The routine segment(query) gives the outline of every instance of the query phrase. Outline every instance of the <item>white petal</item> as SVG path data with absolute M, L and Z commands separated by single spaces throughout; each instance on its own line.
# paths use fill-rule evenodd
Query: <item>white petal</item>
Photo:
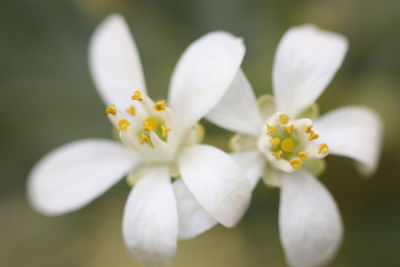
M 224 152 L 214 147 L 206 145 L 197 145 L 185 149 L 180 156 L 178 162 L 181 175 L 183 180 L 188 188 L 204 209 L 220 223 L 227 227 L 232 227 L 240 220 L 247 208 L 251 197 L 251 187 L 244 173 L 234 159 Z
M 206 115 L 207 119 L 219 126 L 226 129 L 231 130 L 231 131 L 254 136 L 258 136 L 260 131 L 261 125 L 263 121 L 259 110 L 257 101 L 252 88 L 250 84 L 242 70 L 239 70 L 234 80 L 226 93 L 219 103 Z
M 132 151 L 114 142 L 106 140 L 89 139 L 70 143 L 60 147 L 47 155 L 39 161 L 30 174 L 28 181 L 28 191 L 30 202 L 37 210 L 48 215 L 57 215 L 78 209 L 87 204 L 103 193 L 122 178 L 126 173 L 138 163 L 137 156 L 132 153 Z
M 218 103 L 229 87 L 238 71 L 244 55 L 245 51 L 242 39 L 237 38 L 230 34 L 225 32 L 213 32 L 204 36 L 190 45 L 183 54 L 177 64 L 172 77 L 169 94 L 169 102 L 175 113 L 180 115 L 180 121 L 182 129 L 186 129 L 194 125 Z
M 302 171 L 298 171 L 294 173 L 282 175 L 279 217 L 280 236 L 287 260 L 290 266 L 299 267 L 310 267 L 319 266 L 323 264 L 334 256 L 342 239 L 343 230 L 340 215 L 335 202 L 328 190 L 312 175 Z
M 89 63 L 92 76 L 98 91 L 104 102 L 108 105 L 114 104 L 124 112 L 126 108 L 133 104 L 131 98 L 134 91 L 139 90 L 146 94 L 146 88 L 141 64 L 135 43 L 130 33 L 127 25 L 122 16 L 114 14 L 106 18 L 102 24 L 97 28 L 92 37 L 89 49 Z
M 291 116 L 295 116 L 304 109 L 314 103 L 324 90 L 335 74 L 337 70 L 341 65 L 347 50 L 347 40 L 344 36 L 330 32 L 321 30 L 311 25 L 304 25 L 291 28 L 286 32 L 281 40 L 276 53 L 273 71 L 273 87 L 278 110 Z
M 162 166 L 156 166 L 156 167 L 145 169 L 141 177 L 129 195 L 125 208 L 123 222 L 123 236 L 127 247 L 132 256 L 144 263 L 150 265 L 161 264 L 171 262 L 175 257 L 177 244 L 178 226 L 178 222 L 176 202 L 169 175 L 169 168 Z
M 231 155 L 245 172 L 246 176 L 248 179 L 253 190 L 255 188 L 258 182 L 262 176 L 264 172 L 266 163 L 266 158 L 257 150 L 252 150 L 248 151 L 232 153 Z
M 359 169 L 365 175 L 371 174 L 375 171 L 380 153 L 381 148 L 382 128 L 381 120 L 377 114 L 368 108 L 350 106 L 334 110 L 324 115 L 315 122 L 315 130 L 320 136 L 320 141 L 327 144 L 332 154 L 335 154 L 350 157 L 360 162 Z
M 173 187 L 175 194 L 177 202 L 178 218 L 179 222 L 179 239 L 187 239 L 192 238 L 208 230 L 216 225 L 217 221 L 210 216 L 199 203 L 194 197 L 185 184 L 181 178 L 173 183 Z

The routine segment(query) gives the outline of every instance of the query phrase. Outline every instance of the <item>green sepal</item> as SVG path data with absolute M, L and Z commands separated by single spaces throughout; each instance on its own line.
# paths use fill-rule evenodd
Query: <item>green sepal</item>
M 190 145 L 194 145 L 198 144 L 202 142 L 205 136 L 205 131 L 204 127 L 200 124 L 199 123 L 189 130 L 184 146 L 185 145 L 189 146 Z
M 235 135 L 229 139 L 228 144 L 229 149 L 234 152 L 239 152 L 244 151 L 251 150 L 256 148 L 256 138 L 255 138 L 251 136 L 241 134 L 237 134 Z
M 319 118 L 320 112 L 319 106 L 316 102 L 308 107 L 302 112 L 300 114 L 298 117 L 299 118 L 308 118 L 312 120 L 317 118 L 318 116 Z
M 271 116 L 276 112 L 276 108 L 273 96 L 268 94 L 267 94 L 260 96 L 257 101 L 258 103 L 259 109 L 261 113 L 262 118 L 265 119 L 269 118 Z
M 318 176 L 322 174 L 326 169 L 326 163 L 325 159 L 311 159 L 313 158 L 309 159 L 303 164 L 303 168 L 304 168 L 309 172 L 316 176 Z
M 281 172 L 275 169 L 269 164 L 267 162 L 266 166 L 262 179 L 265 185 L 269 188 L 276 188 L 280 187 L 280 178 Z

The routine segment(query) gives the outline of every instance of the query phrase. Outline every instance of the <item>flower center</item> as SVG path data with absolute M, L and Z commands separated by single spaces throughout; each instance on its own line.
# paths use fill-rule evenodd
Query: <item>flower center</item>
M 140 91 L 135 91 L 131 98 L 132 102 L 124 105 L 128 106 L 117 105 L 113 104 L 107 107 L 105 111 L 117 131 L 119 139 L 127 146 L 132 148 L 141 155 L 141 159 L 145 162 L 165 162 L 171 163 L 175 158 L 177 152 L 181 144 L 182 135 L 177 128 L 175 124 L 175 118 L 171 109 L 166 106 L 165 99 L 154 103 L 147 95 L 143 95 Z
M 262 151 L 272 163 L 276 167 L 286 172 L 291 172 L 301 168 L 305 162 L 311 158 L 321 158 L 325 156 L 329 153 L 329 149 L 327 145 L 318 142 L 319 135 L 314 132 L 312 121 L 309 119 L 305 119 L 291 120 L 291 118 L 285 114 L 278 112 L 271 116 L 271 117 L 266 123 L 266 131 L 263 132 L 259 140 L 259 147 Z
M 167 142 L 168 140 L 168 135 L 171 130 L 171 128 L 167 126 L 165 113 L 166 108 L 165 99 L 154 103 L 147 97 L 142 95 L 141 91 L 135 91 L 131 98 L 140 107 L 136 107 L 133 105 L 127 107 L 124 114 L 119 113 L 115 104 L 111 105 L 106 108 L 106 113 L 109 114 L 111 120 L 117 125 L 116 129 L 120 132 L 120 135 L 124 136 L 131 133 L 138 141 L 139 145 L 146 145 L 152 148 L 154 147 L 153 141 L 151 137 L 151 132 L 155 133 L 160 140 Z M 142 114 L 137 114 L 137 108 L 142 109 Z
M 132 148 L 137 152 L 141 154 L 141 160 L 148 163 L 157 162 L 173 163 L 179 150 L 182 146 L 191 145 L 201 142 L 202 136 L 202 130 L 201 126 L 195 126 L 187 131 L 182 132 L 172 110 L 166 104 L 164 99 L 154 103 L 148 96 L 143 94 L 139 91 L 135 91 L 130 99 L 133 101 L 126 106 L 109 105 L 105 110 L 118 133 L 120 140 L 127 146 Z

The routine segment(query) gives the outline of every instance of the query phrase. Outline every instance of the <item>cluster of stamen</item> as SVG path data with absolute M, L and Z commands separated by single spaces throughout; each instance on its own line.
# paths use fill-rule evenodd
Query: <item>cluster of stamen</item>
M 304 127 L 297 126 L 290 122 L 290 118 L 285 114 L 279 114 L 278 120 L 279 122 L 273 125 L 266 124 L 266 133 L 269 138 L 268 140 L 270 144 L 270 152 L 274 158 L 278 160 L 283 159 L 289 162 L 293 169 L 298 169 L 309 159 L 309 152 L 306 152 L 307 143 L 320 138 L 312 129 L 312 124 Z M 326 144 L 321 144 L 318 148 L 318 154 L 326 154 L 330 151 Z
M 147 144 L 152 147 L 153 147 L 150 136 L 150 132 L 154 132 L 162 141 L 167 141 L 168 134 L 171 130 L 165 123 L 164 118 L 162 114 L 166 109 L 165 100 L 161 100 L 153 104 L 152 109 L 155 111 L 151 112 L 154 116 L 150 116 L 145 119 L 141 128 L 137 134 L 140 144 Z M 132 125 L 131 120 L 124 118 L 117 112 L 117 107 L 113 104 L 105 108 L 106 113 L 115 118 L 119 120 L 118 121 L 116 128 L 119 131 L 126 131 Z M 144 97 L 140 91 L 135 91 L 131 98 L 132 100 L 141 102 L 144 101 Z M 132 116 L 136 116 L 136 108 L 132 105 L 125 110 L 128 115 Z

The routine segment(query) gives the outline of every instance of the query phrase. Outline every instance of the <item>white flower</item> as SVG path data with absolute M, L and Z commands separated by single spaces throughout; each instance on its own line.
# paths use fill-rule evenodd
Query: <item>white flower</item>
M 365 174 L 370 174 L 375 170 L 380 149 L 381 123 L 377 115 L 370 109 L 351 106 L 335 110 L 315 120 L 316 108 L 313 104 L 327 86 L 341 64 L 347 49 L 347 39 L 341 35 L 321 30 L 311 25 L 305 25 L 292 28 L 284 35 L 278 47 L 273 70 L 273 90 L 276 97 L 264 96 L 257 102 L 251 87 L 243 73 L 239 72 L 227 93 L 221 101 L 207 116 L 209 120 L 222 127 L 239 133 L 231 141 L 231 145 L 235 152 L 234 156 L 244 169 L 254 188 L 261 176 L 268 185 L 278 186 L 282 189 L 279 220 L 281 240 L 289 265 L 301 267 L 319 266 L 334 256 L 340 244 L 343 232 L 341 219 L 336 203 L 328 191 L 314 176 L 325 166 L 323 159 L 328 153 L 350 157 L 357 160 L 359 169 Z
M 127 173 L 129 183 L 135 184 L 126 203 L 123 220 L 123 234 L 126 245 L 133 256 L 146 264 L 157 264 L 174 260 L 178 238 L 191 238 L 207 230 L 218 222 L 232 228 L 246 211 L 251 195 L 251 187 L 239 165 L 227 154 L 212 146 L 198 144 L 203 132 L 198 122 L 224 95 L 240 67 L 245 51 L 242 40 L 224 32 L 214 32 L 206 35 L 190 45 L 178 62 L 171 81 L 168 102 L 171 108 L 163 101 L 153 102 L 147 94 L 142 68 L 135 44 L 122 17 L 114 15 L 106 19 L 96 30 L 90 44 L 90 68 L 99 93 L 107 105 L 106 111 L 111 121 L 117 129 L 122 143 L 98 139 L 81 140 L 61 147 L 44 157 L 34 168 L 29 178 L 28 191 L 31 203 L 37 210 L 49 215 L 56 215 L 76 210 L 89 203 L 116 183 Z M 182 177 L 171 184 L 171 177 Z

